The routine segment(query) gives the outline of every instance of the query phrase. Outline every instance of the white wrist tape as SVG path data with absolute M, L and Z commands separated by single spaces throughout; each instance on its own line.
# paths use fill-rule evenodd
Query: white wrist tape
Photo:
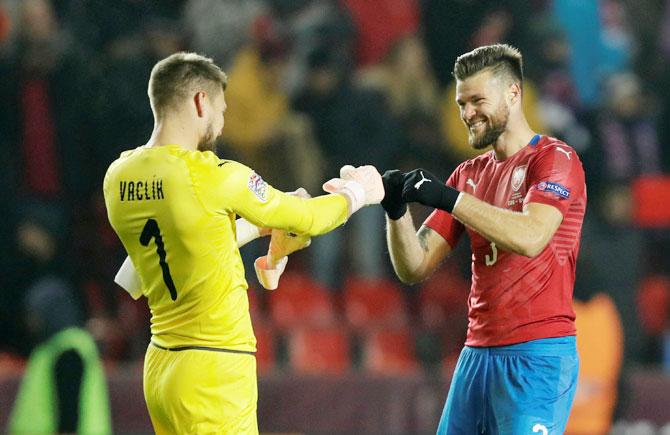
M 364 188 L 359 182 L 352 180 L 347 180 L 345 184 L 341 187 L 337 193 L 341 194 L 345 196 L 349 199 L 350 208 L 349 215 L 351 215 L 366 205 L 366 193 Z
M 236 234 L 237 244 L 238 248 L 239 248 L 252 241 L 260 237 L 260 229 L 256 226 L 247 221 L 246 219 L 241 218 L 236 220 Z
M 267 255 L 256 259 L 254 266 L 258 280 L 265 289 L 270 290 L 275 290 L 278 286 L 279 280 L 288 262 L 288 256 L 281 258 L 276 264 L 274 268 L 270 268 L 267 263 Z
M 120 286 L 130 294 L 132 298 L 136 300 L 140 298 L 142 294 L 141 283 L 139 276 L 130 258 L 131 257 L 126 257 L 121 267 L 114 278 L 114 282 Z

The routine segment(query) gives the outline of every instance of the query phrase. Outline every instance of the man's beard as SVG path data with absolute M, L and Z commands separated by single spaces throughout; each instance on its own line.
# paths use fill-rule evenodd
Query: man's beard
M 205 151 L 209 151 L 216 152 L 217 141 L 217 137 L 214 136 L 213 129 L 211 125 L 207 128 L 207 132 L 203 138 L 199 142 L 197 147 L 198 151 L 204 152 Z
M 494 116 L 490 117 L 484 127 L 484 131 L 482 134 L 478 135 L 469 130 L 469 143 L 474 149 L 479 150 L 483 149 L 493 144 L 505 130 L 506 128 L 509 116 L 509 108 L 502 102 Z

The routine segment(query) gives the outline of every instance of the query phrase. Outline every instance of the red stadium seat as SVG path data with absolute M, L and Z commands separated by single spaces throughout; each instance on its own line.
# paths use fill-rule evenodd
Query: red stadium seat
M 292 331 L 288 338 L 288 350 L 290 366 L 295 372 L 303 374 L 326 375 L 343 375 L 351 368 L 351 356 L 348 335 L 339 328 L 331 327 L 322 327 L 320 328 L 302 328 Z
M 328 289 L 314 281 L 306 275 L 298 273 L 285 273 L 282 277 L 278 288 L 270 293 L 268 298 L 270 319 L 279 329 L 288 329 L 308 325 L 324 326 L 334 324 L 335 314 L 331 293 Z
M 369 373 L 384 375 L 409 375 L 417 373 L 419 369 L 419 365 L 415 353 L 415 344 L 413 335 L 407 330 L 379 330 L 368 333 L 364 339 L 363 356 L 363 366 Z
M 349 324 L 355 329 L 373 329 L 381 327 L 402 326 L 407 325 L 408 317 L 404 298 L 398 285 L 390 280 L 376 280 L 360 278 L 348 278 L 345 284 L 344 293 L 344 313 Z
M 275 367 L 276 361 L 275 336 L 273 330 L 265 322 L 259 322 L 254 324 L 253 328 L 257 341 L 257 346 L 256 359 L 258 372 L 262 374 L 270 372 Z
M 644 330 L 649 334 L 659 336 L 662 334 L 670 317 L 670 279 L 664 276 L 650 276 L 643 280 L 638 290 L 637 299 L 637 309 L 641 324 Z
M 633 216 L 635 221 L 639 226 L 649 228 L 670 228 L 670 208 L 666 205 L 670 203 L 670 176 L 647 176 L 639 178 L 633 182 L 632 187 Z

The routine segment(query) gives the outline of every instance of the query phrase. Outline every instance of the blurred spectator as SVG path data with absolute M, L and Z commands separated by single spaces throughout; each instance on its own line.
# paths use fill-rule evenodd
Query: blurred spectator
M 564 30 L 570 49 L 570 70 L 573 81 L 578 91 L 579 101 L 587 107 L 593 107 L 598 104 L 600 97 L 600 92 L 598 80 L 598 72 L 601 56 L 601 42 L 602 27 L 599 15 L 598 2 L 578 2 L 566 0 L 558 0 L 553 3 L 553 11 L 557 21 Z
M 360 165 L 373 164 L 382 171 L 396 161 L 400 145 L 398 141 L 398 126 L 389 115 L 381 95 L 361 88 L 352 83 L 349 68 L 351 63 L 348 57 L 341 57 L 346 53 L 340 47 L 324 44 L 308 55 L 309 68 L 304 87 L 294 100 L 294 107 L 308 115 L 312 119 L 317 139 L 327 162 L 327 170 L 321 175 L 326 178 L 339 173 L 339 168 L 346 164 Z M 352 255 L 345 255 L 341 229 L 315 239 L 312 248 L 318 255 L 313 256 L 313 271 L 318 280 L 333 288 L 340 287 L 342 277 L 341 267 L 347 267 L 341 260 L 348 259 L 353 271 L 366 276 L 377 277 L 383 275 L 385 268 L 382 257 L 384 236 L 382 210 L 377 207 L 370 207 L 355 216 L 347 227 L 351 227 L 355 249 Z
M 667 151 L 667 144 L 670 144 L 670 0 L 664 1 L 664 12 L 661 16 L 660 24 L 658 28 L 658 43 L 652 56 L 656 59 L 657 70 L 648 83 L 652 88 L 653 93 L 658 99 L 660 103 L 660 115 L 659 126 L 660 142 L 665 145 L 663 148 L 662 160 L 664 172 L 670 172 L 670 152 Z M 644 59 L 640 62 L 648 61 L 648 59 Z
M 63 6 L 65 24 L 78 41 L 83 44 L 95 62 L 101 57 L 97 53 L 107 50 L 109 45 L 129 35 L 135 34 L 147 22 L 157 18 L 181 19 L 182 4 L 186 0 L 163 0 L 159 1 L 147 0 L 116 0 L 112 2 L 105 0 L 64 0 L 59 3 L 69 3 L 67 7 Z
M 249 44 L 252 38 L 252 23 L 265 9 L 262 1 L 256 0 L 188 0 L 184 7 L 184 22 L 187 34 L 190 38 L 190 48 L 199 53 L 210 57 L 226 71 L 231 67 L 233 61 L 241 48 Z
M 6 5 L 3 4 L 3 2 L 0 2 L 0 53 L 9 39 L 12 32 L 12 19 Z
M 629 24 L 626 18 L 627 14 L 626 8 L 622 0 L 606 0 L 600 2 L 600 18 L 602 22 L 602 36 L 603 54 L 600 60 L 599 74 L 605 80 L 610 76 L 614 74 L 626 72 L 632 68 L 637 49 L 637 44 L 632 35 Z
M 85 127 L 91 114 L 80 101 L 90 101 L 89 76 L 85 61 L 77 47 L 66 31 L 60 28 L 49 2 L 45 0 L 28 0 L 21 3 L 16 51 L 0 65 L 0 73 L 4 79 L 0 82 L 0 99 L 6 103 L 7 109 L 2 111 L 0 130 L 7 133 L 6 142 L 15 148 L 8 163 L 8 169 L 14 173 L 11 184 L 6 187 L 22 195 L 30 195 L 51 199 L 64 200 L 71 204 L 81 204 L 89 197 L 95 184 L 91 178 L 89 162 L 95 161 L 89 153 Z
M 600 136 L 606 183 L 629 183 L 635 176 L 657 174 L 661 172 L 660 159 L 660 145 L 657 134 L 656 114 L 653 103 L 643 88 L 638 77 L 631 73 L 612 75 L 605 83 L 606 95 L 606 105 L 599 115 L 598 129 Z
M 45 275 L 27 290 L 25 316 L 30 331 L 37 344 L 30 357 L 12 412 L 9 423 L 9 433 L 84 433 L 111 434 L 111 418 L 105 378 L 94 341 L 86 331 L 79 327 L 81 320 L 72 291 L 67 282 L 55 275 Z M 35 254 L 40 256 L 52 254 L 48 245 L 36 243 L 33 247 Z
M 444 166 L 447 154 L 439 128 L 439 88 L 430 66 L 425 47 L 421 38 L 415 34 L 408 34 L 394 42 L 382 62 L 362 70 L 358 74 L 357 82 L 364 88 L 372 90 L 384 95 L 390 113 L 399 125 L 401 149 L 395 161 L 396 167 L 407 169 L 418 167 L 437 170 Z
M 597 2 L 578 2 L 567 0 L 558 0 L 553 3 L 554 16 L 565 32 L 570 48 L 571 57 L 570 70 L 581 103 L 588 109 L 595 109 L 601 101 L 604 94 L 601 84 L 611 74 L 625 72 L 631 69 L 634 45 L 625 22 L 623 5 L 620 0 L 608 0 Z
M 591 211 L 585 222 L 584 245 L 589 247 L 583 260 L 592 263 L 594 273 L 585 277 L 584 286 L 588 288 L 599 288 L 607 291 L 620 311 L 624 326 L 625 356 L 625 366 L 642 358 L 643 335 L 635 309 L 636 293 L 645 271 L 644 265 L 649 259 L 648 237 L 632 222 L 632 201 L 630 185 L 635 177 L 660 171 L 659 159 L 660 149 L 656 129 L 655 113 L 636 75 L 628 73 L 612 75 L 603 85 L 605 106 L 597 114 L 595 121 L 593 152 L 595 156 L 589 170 L 589 193 L 592 200 Z
M 12 226 L 13 238 L 10 242 L 12 249 L 8 267 L 3 274 L 4 286 L 1 293 L 0 318 L 2 322 L 2 345 L 26 355 L 34 344 L 30 339 L 22 308 L 32 288 L 40 285 L 41 280 L 57 280 L 60 286 L 71 288 L 69 258 L 66 254 L 64 237 L 67 229 L 64 208 L 56 204 L 39 201 L 25 201 L 15 204 L 18 217 L 16 226 Z M 81 307 L 77 305 L 74 309 L 78 311 Z
M 304 187 L 313 194 L 321 190 L 320 184 L 323 168 L 321 153 L 314 137 L 309 119 L 305 116 L 297 113 L 289 108 L 289 99 L 282 85 L 288 54 L 287 42 L 278 22 L 270 17 L 264 17 L 255 23 L 255 41 L 238 53 L 229 72 L 229 86 L 226 93 L 226 100 L 229 108 L 226 114 L 226 126 L 223 135 L 226 146 L 221 152 L 225 155 L 232 153 L 235 159 L 254 168 L 276 187 L 289 192 L 300 186 Z M 288 168 L 287 172 L 278 168 Z
M 420 2 L 423 28 L 426 39 L 426 44 L 439 82 L 446 86 L 452 79 L 451 73 L 457 56 L 475 48 L 481 42 L 492 43 L 501 42 L 510 43 L 524 52 L 537 43 L 529 33 L 531 24 L 546 7 L 544 0 L 508 0 L 504 2 L 493 0 L 425 0 Z
M 364 67 L 376 64 L 382 61 L 395 43 L 400 39 L 417 31 L 420 17 L 418 0 L 342 0 L 349 11 L 356 26 L 356 43 L 355 52 L 356 62 L 359 67 Z

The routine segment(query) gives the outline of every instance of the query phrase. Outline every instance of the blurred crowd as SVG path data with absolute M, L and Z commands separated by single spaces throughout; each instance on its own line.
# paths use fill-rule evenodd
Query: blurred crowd
M 459 162 L 474 156 L 459 117 L 451 71 L 456 56 L 481 45 L 507 41 L 522 50 L 525 62 L 524 104 L 534 130 L 562 139 L 578 151 L 585 167 L 589 198 L 574 297 L 585 302 L 598 292 L 613 299 L 624 325 L 625 364 L 661 364 L 663 335 L 670 329 L 670 232 L 666 224 L 639 222 L 636 207 L 643 203 L 666 215 L 670 204 L 637 197 L 641 180 L 662 180 L 670 165 L 670 55 L 670 0 L 505 0 L 97 0 L 0 0 L 0 215 L 5 223 L 0 226 L 0 352 L 24 357 L 51 328 L 84 324 L 96 339 L 106 362 L 135 361 L 142 357 L 149 336 L 147 307 L 134 302 L 112 281 L 126 253 L 108 224 L 100 187 L 106 169 L 121 151 L 144 144 L 154 127 L 146 90 L 153 63 L 178 50 L 191 50 L 212 57 L 229 75 L 226 122 L 218 153 L 252 167 L 275 187 L 288 191 L 303 186 L 316 196 L 324 180 L 336 175 L 343 164 L 373 164 L 381 170 L 423 167 L 446 179 Z M 407 316 L 405 327 L 429 331 L 415 341 L 419 361 L 429 366 L 458 351 L 464 340 L 469 272 L 468 242 L 461 242 L 454 259 L 426 284 L 402 288 L 392 274 L 385 244 L 383 209 L 374 206 L 355 216 L 344 228 L 317 239 L 288 266 L 302 287 L 325 289 L 335 302 L 335 317 L 353 283 L 363 281 L 397 287 Z M 260 324 L 272 326 L 272 299 L 258 290 L 253 272 L 248 277 Z M 257 242 L 243 251 L 247 267 L 265 248 L 265 242 Z M 415 222 L 430 212 L 414 206 Z M 425 300 L 434 300 L 438 308 L 425 307 Z

